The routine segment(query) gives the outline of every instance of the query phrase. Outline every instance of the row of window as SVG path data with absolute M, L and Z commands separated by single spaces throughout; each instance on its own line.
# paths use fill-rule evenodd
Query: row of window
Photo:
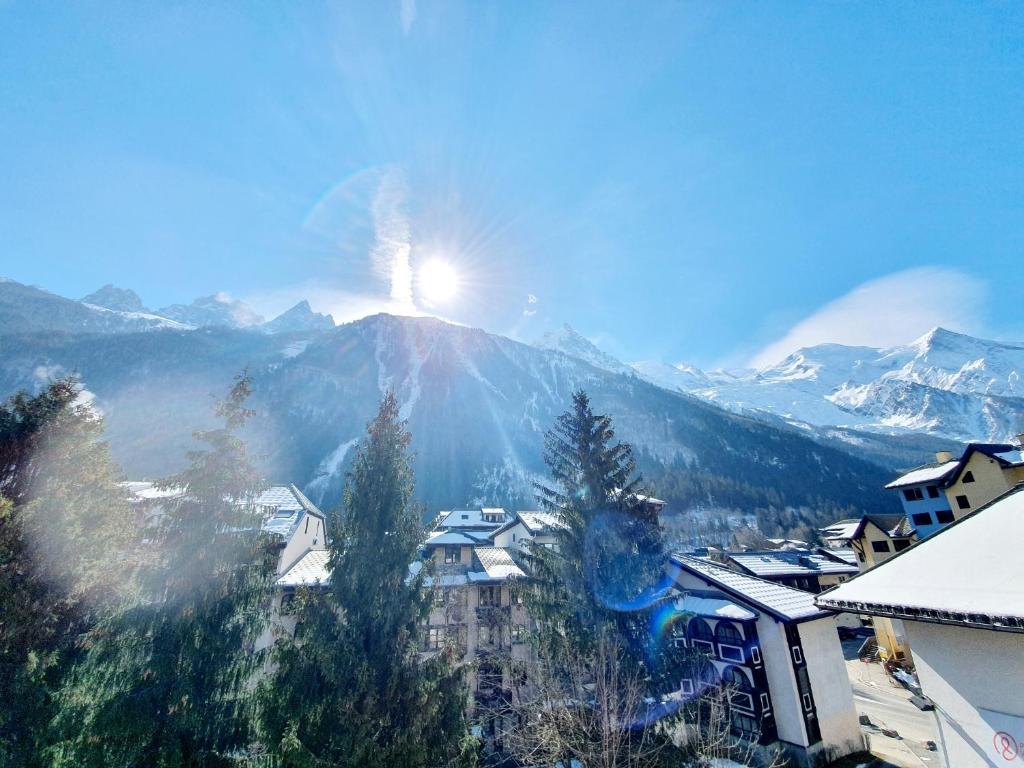
M 951 510 L 940 510 L 935 512 L 935 517 L 934 521 L 930 513 L 926 512 L 918 513 L 914 513 L 911 518 L 915 526 L 932 525 L 935 521 L 939 524 L 946 524 L 954 522 L 954 516 Z
M 905 488 L 903 492 L 905 499 L 910 502 L 924 499 L 924 492 L 921 487 L 913 487 L 911 488 Z M 938 498 L 940 494 L 939 489 L 937 485 L 927 485 L 926 490 L 928 498 Z M 961 483 L 972 483 L 976 481 L 972 471 L 967 471 L 961 478 Z M 965 497 L 957 496 L 958 500 Z

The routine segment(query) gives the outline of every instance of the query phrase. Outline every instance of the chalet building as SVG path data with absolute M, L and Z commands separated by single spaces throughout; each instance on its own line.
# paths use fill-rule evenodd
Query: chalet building
M 818 606 L 901 622 L 913 651 L 916 669 L 923 693 L 933 701 L 944 765 L 960 768 L 1019 764 L 1024 758 L 1024 574 L 1019 543 L 1024 535 L 1024 484 L 985 504 L 877 566 L 817 597 Z
M 841 520 L 821 530 L 822 537 L 831 546 L 848 545 L 854 556 L 860 572 L 864 572 L 883 562 L 897 553 L 909 548 L 916 539 L 916 534 L 908 518 L 903 515 L 879 515 L 875 514 L 853 519 Z M 869 619 L 874 630 L 877 647 L 876 651 L 880 658 L 904 658 L 910 653 L 901 622 L 882 617 Z
M 694 668 L 693 676 L 682 680 L 682 694 L 693 694 L 710 685 L 729 685 L 730 715 L 734 734 L 764 747 L 766 753 L 780 747 L 797 766 L 815 766 L 864 748 L 832 611 L 815 606 L 814 594 L 755 577 L 690 555 L 678 554 L 671 558 L 671 572 L 680 596 L 675 605 L 684 619 L 673 624 L 673 642 L 702 652 L 706 658 Z
M 923 539 L 1004 493 L 1024 479 L 1024 456 L 1021 445 L 1024 439 L 1021 434 L 1017 445 L 1007 444 L 969 443 L 959 458 L 954 458 L 952 453 L 944 451 L 936 453 L 934 462 L 910 470 L 885 487 L 898 492 L 904 510 L 919 538 Z
M 528 543 L 546 547 L 554 547 L 556 543 L 555 532 L 561 525 L 556 516 L 550 513 L 533 511 L 523 511 L 515 513 L 509 521 L 494 531 L 489 537 L 496 546 L 516 549 L 525 552 Z

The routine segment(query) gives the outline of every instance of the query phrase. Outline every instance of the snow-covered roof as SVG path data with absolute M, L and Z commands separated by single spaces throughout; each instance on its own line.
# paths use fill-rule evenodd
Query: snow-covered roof
M 555 528 L 563 528 L 564 524 L 557 516 L 551 513 L 539 511 L 520 511 L 516 513 L 517 517 L 531 534 L 535 534 L 549 531 Z
M 304 515 L 309 512 L 323 519 L 323 513 L 314 505 L 293 485 L 276 485 L 268 488 L 255 499 L 254 504 L 263 510 L 265 516 L 263 526 L 264 531 L 282 536 L 287 540 L 297 528 Z
M 129 501 L 150 501 L 180 496 L 182 493 L 182 489 L 178 487 L 160 489 L 155 482 L 147 481 L 128 481 L 121 484 L 128 490 L 130 497 Z
M 1007 451 L 999 451 L 993 452 L 993 456 L 1006 462 L 1012 465 L 1017 465 L 1024 464 L 1024 451 L 1015 447 L 1014 449 Z
M 855 574 L 859 569 L 855 566 L 821 553 L 809 550 L 767 550 L 738 553 L 727 553 L 726 556 L 734 563 L 751 574 L 764 578 L 804 575 L 835 574 Z
M 278 578 L 276 583 L 278 587 L 292 588 L 301 586 L 322 585 L 330 585 L 330 574 L 327 567 L 330 553 L 326 550 L 312 550 L 307 552 L 290 568 L 284 574 Z
M 828 540 L 836 540 L 847 541 L 853 538 L 860 524 L 861 519 L 845 519 L 832 524 L 830 526 L 820 529 L 823 537 Z
M 717 618 L 741 620 L 755 620 L 758 614 L 740 606 L 734 602 L 715 598 L 700 597 L 691 594 L 687 594 L 676 602 L 675 606 L 677 610 L 701 616 Z
M 818 596 L 818 605 L 833 609 L 918 620 L 1024 632 L 1024 571 L 1020 555 L 1020 542 L 1024 535 L 1024 484 L 1018 487 L 854 578 Z
M 924 465 L 907 472 L 885 486 L 886 490 L 927 483 L 935 483 L 943 480 L 956 469 L 959 464 L 959 460 L 951 460 L 940 464 L 936 463 Z
M 468 574 L 471 581 L 492 580 L 504 580 L 510 578 L 525 577 L 525 573 L 512 557 L 508 549 L 497 547 L 478 546 L 474 548 L 475 558 L 483 570 L 482 572 L 472 572 Z
M 800 621 L 827 616 L 831 614 L 814 604 L 814 594 L 737 572 L 724 566 L 682 554 L 672 556 L 673 563 L 708 584 L 734 597 L 742 603 L 763 611 L 784 621 Z
M 845 547 L 843 548 L 830 548 L 826 550 L 818 550 L 821 551 L 825 551 L 830 555 L 838 558 L 849 564 L 856 566 L 857 562 L 856 554 L 852 548 Z
M 437 524 L 437 528 L 444 529 L 467 529 L 492 530 L 496 529 L 506 522 L 504 518 L 498 522 L 492 522 L 484 519 L 484 514 L 504 514 L 504 510 L 499 508 L 492 509 L 460 510 L 442 511 L 439 515 L 440 520 Z
M 474 545 L 480 542 L 483 537 L 474 536 L 473 533 L 457 531 L 435 531 L 429 535 L 424 542 L 424 546 L 459 545 Z

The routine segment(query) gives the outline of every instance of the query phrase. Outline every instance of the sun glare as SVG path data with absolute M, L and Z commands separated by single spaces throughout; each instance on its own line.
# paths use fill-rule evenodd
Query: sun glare
M 449 262 L 441 259 L 431 259 L 423 264 L 418 273 L 418 286 L 421 296 L 429 302 L 434 303 L 443 303 L 449 301 L 458 293 L 459 283 L 457 272 Z

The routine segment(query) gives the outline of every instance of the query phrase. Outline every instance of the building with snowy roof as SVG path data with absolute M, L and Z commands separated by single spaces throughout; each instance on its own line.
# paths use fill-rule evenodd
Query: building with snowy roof
M 689 676 L 682 681 L 682 693 L 697 695 L 703 687 L 729 685 L 730 717 L 734 734 L 765 747 L 781 747 L 798 766 L 812 766 L 862 749 L 862 739 L 832 611 L 816 606 L 814 594 L 733 570 L 725 565 L 679 553 L 671 558 L 671 576 L 681 596 L 676 602 L 679 619 L 673 622 L 668 640 L 700 652 Z
M 903 623 L 923 693 L 934 702 L 940 737 L 939 744 L 947 766 L 966 767 L 1016 764 L 1024 757 L 1024 608 L 1024 574 L 1019 543 L 1024 534 L 1024 485 L 1020 485 L 868 571 L 816 597 L 818 605 L 826 609 L 856 612 Z
M 723 563 L 734 570 L 805 591 L 817 593 L 836 585 L 858 573 L 858 567 L 834 555 L 829 550 L 790 549 L 786 550 L 752 550 L 741 552 L 722 552 L 720 556 Z
M 909 470 L 884 487 L 898 492 L 904 510 L 917 532 L 918 538 L 925 538 L 980 506 L 989 502 L 1024 480 L 1024 454 L 1021 447 L 1023 436 L 1018 436 L 1018 444 L 969 443 L 958 459 L 951 452 L 942 451 L 935 454 L 935 461 Z
M 556 531 L 563 525 L 556 515 L 547 512 L 533 511 L 516 511 L 510 520 L 489 535 L 496 546 L 514 548 L 524 551 L 530 542 L 539 546 L 552 547 L 556 546 Z

